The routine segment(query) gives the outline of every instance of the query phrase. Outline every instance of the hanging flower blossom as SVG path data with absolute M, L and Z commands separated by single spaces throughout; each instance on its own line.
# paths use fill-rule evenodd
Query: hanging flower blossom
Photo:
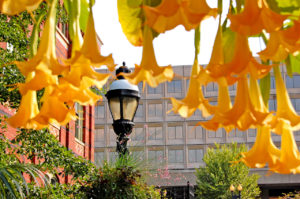
M 18 110 L 16 114 L 8 119 L 8 121 L 11 126 L 15 128 L 24 128 L 31 129 L 41 128 L 45 127 L 37 123 L 31 121 L 31 119 L 35 117 L 38 113 L 39 111 L 37 102 L 36 91 L 28 91 L 27 93 L 22 96 L 21 102 Z M 30 73 L 26 79 L 26 81 L 31 81 L 29 80 L 33 77 L 33 73 Z
M 20 86 L 20 91 L 24 94 L 29 90 L 39 90 L 43 88 L 53 84 L 57 84 L 57 75 L 61 75 L 63 71 L 67 71 L 69 68 L 59 63 L 56 57 L 55 44 L 56 10 L 55 6 L 57 1 L 53 0 L 51 6 L 47 20 L 45 26 L 39 47 L 36 55 L 31 59 L 27 61 L 21 62 L 16 62 L 19 69 L 24 76 L 26 76 L 30 73 L 34 72 L 34 76 L 31 80 Z
M 208 100 L 204 98 L 202 90 L 202 86 L 196 77 L 200 70 L 197 59 L 196 58 L 193 66 L 192 69 L 190 82 L 188 91 L 186 97 L 182 100 L 178 100 L 174 98 L 170 98 L 173 106 L 172 111 L 175 113 L 179 113 L 181 116 L 186 118 L 191 116 L 197 109 L 201 110 L 204 117 L 207 117 L 211 115 L 214 111 L 214 109 L 212 105 L 210 105 Z
M 91 86 L 96 85 L 100 90 L 106 82 L 110 76 L 110 74 L 102 74 L 95 71 L 94 67 L 99 67 L 105 64 L 111 71 L 114 70 L 115 65 L 111 55 L 105 57 L 101 55 L 98 46 L 97 41 L 97 37 L 95 32 L 93 16 L 91 10 L 88 20 L 87 29 L 84 38 L 82 46 L 81 45 L 81 35 L 77 34 L 75 37 L 74 42 L 73 56 L 69 60 L 65 60 L 64 62 L 71 65 L 70 72 L 66 73 L 64 77 L 60 78 L 60 82 L 64 82 L 64 86 L 60 86 L 60 88 L 64 87 L 64 91 L 68 86 L 65 84 L 68 82 L 72 84 L 70 91 L 62 95 L 66 95 L 65 97 L 61 96 L 60 99 L 70 99 L 67 93 L 73 96 L 81 90 L 86 95 L 90 95 L 91 100 L 87 99 L 86 101 L 82 101 L 84 98 L 84 96 L 81 97 L 80 104 L 85 104 L 90 101 L 91 105 L 94 104 L 95 97 L 93 93 L 89 91 Z M 75 25 L 79 32 L 79 21 L 77 21 Z M 98 99 L 101 97 L 99 95 Z
M 255 35 L 260 33 L 264 28 L 267 32 L 271 32 L 279 30 L 282 26 L 284 20 L 288 17 L 276 13 L 271 10 L 265 0 L 245 0 L 245 4 L 244 9 L 241 13 L 234 15 L 228 13 L 228 17 L 231 23 L 230 28 L 234 31 L 247 36 Z
M 42 104 L 42 106 L 39 113 L 33 118 L 32 118 L 31 122 L 35 122 L 45 127 L 49 125 L 49 123 L 58 123 L 62 125 L 66 125 L 71 119 L 75 120 L 76 118 L 76 114 L 72 103 L 72 106 L 68 106 L 65 102 L 59 100 L 58 96 L 54 95 L 55 93 L 55 87 L 49 86 L 45 89 L 45 92 L 41 100 Z M 38 125 L 36 129 L 40 129 Z
M 33 11 L 38 8 L 39 4 L 44 0 L 0 0 L 0 12 L 4 14 L 11 15 L 15 15 L 26 10 L 30 12 Z
M 259 79 L 263 77 L 269 73 L 273 66 L 271 65 L 267 65 L 259 64 L 255 58 L 252 55 L 251 51 L 250 51 L 247 37 L 239 34 L 236 34 L 235 48 L 233 57 L 231 61 L 228 63 L 224 65 L 225 69 L 223 70 L 225 74 L 230 74 L 231 77 L 241 76 L 245 75 L 249 73 L 250 75 L 256 79 Z
M 275 82 L 276 87 L 277 105 L 277 111 L 272 122 L 272 124 L 275 128 L 278 123 L 278 120 L 283 119 L 288 120 L 293 130 L 299 130 L 300 128 L 300 117 L 296 112 L 292 104 L 285 86 L 285 84 L 281 76 L 279 66 L 275 66 L 274 68 Z M 276 127 L 275 132 L 280 134 L 280 131 L 276 131 Z
M 291 27 L 287 29 L 274 32 L 270 33 L 270 38 L 267 44 L 267 48 L 260 52 L 259 51 L 260 58 L 265 61 L 269 59 L 275 62 L 278 62 L 283 60 L 287 57 L 289 53 L 292 54 L 296 55 L 299 53 L 300 49 L 300 20 L 296 21 L 294 21 L 294 25 Z
M 148 25 L 156 31 L 160 33 L 170 30 L 174 28 L 179 25 L 183 25 L 187 31 L 195 28 L 199 25 L 201 21 L 207 17 L 212 16 L 217 16 L 217 9 L 211 9 L 207 4 L 205 0 L 163 0 L 159 6 L 155 7 L 144 6 L 146 17 L 146 24 Z
M 248 167 L 253 168 L 263 168 L 266 164 L 267 163 L 270 168 L 274 167 L 274 165 L 276 165 L 279 160 L 280 156 L 280 151 L 274 144 L 271 138 L 271 130 L 269 126 L 258 126 L 257 129 L 257 133 L 256 140 L 253 146 L 248 152 L 245 152 L 241 153 L 242 157 L 240 161 L 244 162 Z
M 172 68 L 170 65 L 166 67 L 161 67 L 157 64 L 155 56 L 152 42 L 153 38 L 151 29 L 147 26 L 145 26 L 144 29 L 144 37 L 142 60 L 140 65 L 136 65 L 135 68 L 134 72 L 129 74 L 123 74 L 126 79 L 131 83 L 136 85 L 140 82 L 146 82 L 152 87 L 156 87 L 161 83 L 166 81 L 170 81 L 173 79 L 174 73 Z
M 280 119 L 277 124 L 281 135 L 281 148 L 280 159 L 274 166 L 270 166 L 270 170 L 278 173 L 285 174 L 294 173 L 292 174 L 300 173 L 300 154 L 298 150 L 297 145 L 295 141 L 293 133 L 292 128 L 289 121 L 288 120 Z
M 270 121 L 269 117 L 270 113 L 258 110 L 253 106 L 249 93 L 254 92 L 256 90 L 249 90 L 248 86 L 247 79 L 248 78 L 244 77 L 239 79 L 238 83 L 237 92 L 235 99 L 235 102 L 233 106 L 229 111 L 225 112 L 216 112 L 213 118 L 209 121 L 199 122 L 202 126 L 210 130 L 216 131 L 219 127 L 224 127 L 227 131 L 235 127 L 243 131 L 248 129 L 248 128 L 266 124 Z M 259 95 L 259 93 L 255 93 L 254 95 Z M 221 96 L 218 97 L 221 99 Z

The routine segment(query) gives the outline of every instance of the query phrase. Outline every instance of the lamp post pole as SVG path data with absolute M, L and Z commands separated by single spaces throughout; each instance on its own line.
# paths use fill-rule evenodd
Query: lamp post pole
M 134 124 L 133 120 L 137 109 L 140 96 L 138 87 L 129 83 L 120 73 L 130 73 L 130 70 L 125 66 L 125 62 L 123 62 L 123 66 L 119 67 L 116 71 L 117 80 L 113 81 L 106 95 L 108 102 L 109 108 L 113 119 L 113 123 L 112 125 L 115 132 L 117 136 L 116 144 L 117 143 L 116 151 L 119 153 L 119 156 L 124 155 L 129 152 L 127 145 L 129 138 L 128 136 L 131 134 Z
M 235 189 L 236 188 L 232 185 L 231 184 L 230 189 L 232 195 L 232 199 L 241 199 L 241 193 L 242 187 L 240 184 L 237 188 L 238 192 L 238 195 L 237 195 L 234 193 Z

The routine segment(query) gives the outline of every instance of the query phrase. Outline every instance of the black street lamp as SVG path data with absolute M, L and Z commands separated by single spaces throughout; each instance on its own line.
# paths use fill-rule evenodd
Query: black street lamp
M 128 137 L 131 133 L 134 125 L 133 121 L 138 105 L 140 97 L 138 86 L 130 84 L 122 75 L 118 75 L 122 72 L 125 73 L 130 73 L 130 70 L 125 66 L 125 62 L 123 62 L 123 66 L 119 67 L 116 71 L 117 80 L 113 81 L 108 90 L 106 96 L 111 114 L 113 118 L 113 122 L 112 126 L 117 136 L 117 151 L 119 155 L 123 155 L 129 152 L 127 148 L 127 143 L 129 139 Z
M 230 187 L 230 190 L 232 194 L 232 199 L 241 199 L 241 194 L 242 186 L 240 185 L 239 184 L 237 188 L 238 192 L 238 195 L 234 194 L 235 188 L 232 184 Z

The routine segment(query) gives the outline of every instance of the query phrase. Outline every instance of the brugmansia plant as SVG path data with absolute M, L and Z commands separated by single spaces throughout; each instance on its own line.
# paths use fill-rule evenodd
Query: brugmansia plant
M 242 153 L 241 161 L 251 167 L 264 167 L 267 163 L 270 170 L 279 173 L 300 173 L 300 155 L 292 133 L 300 128 L 300 119 L 293 107 L 280 72 L 279 64 L 284 63 L 289 75 L 300 71 L 299 67 L 300 61 L 299 53 L 300 49 L 300 1 L 286 0 L 229 0 L 229 11 L 223 11 L 223 0 L 218 0 L 218 8 L 211 8 L 205 0 L 118 0 L 119 19 L 124 33 L 129 41 L 135 46 L 143 46 L 142 60 L 133 73 L 124 75 L 131 83 L 136 84 L 142 81 L 152 87 L 156 87 L 161 83 L 172 80 L 174 73 L 171 66 L 162 67 L 156 62 L 153 46 L 153 40 L 161 33 L 166 33 L 181 24 L 188 31 L 195 30 L 195 57 L 190 77 L 191 83 L 186 97 L 181 100 L 171 99 L 173 106 L 172 111 L 178 113 L 183 117 L 189 117 L 198 109 L 202 111 L 203 117 L 211 117 L 207 121 L 198 123 L 208 130 L 223 128 L 228 132 L 235 128 L 243 131 L 250 128 L 257 128 L 257 136 L 255 144 L 250 151 Z M 64 125 L 70 120 L 76 118 L 74 108 L 75 102 L 85 105 L 93 104 L 100 98 L 90 91 L 91 85 L 101 88 L 110 75 L 97 73 L 93 70 L 105 65 L 112 71 L 115 66 L 111 56 L 102 57 L 97 45 L 92 10 L 93 1 L 89 1 L 87 10 L 83 9 L 87 1 L 81 0 L 63 0 L 70 17 L 69 24 L 72 43 L 72 56 L 66 60 L 58 60 L 55 54 L 55 6 L 58 0 L 46 0 L 50 7 L 39 46 L 32 58 L 23 62 L 16 62 L 19 69 L 26 78 L 25 83 L 19 84 L 19 89 L 22 96 L 22 100 L 17 113 L 9 119 L 10 124 L 15 127 L 39 129 L 46 127 L 51 121 Z M 207 66 L 199 66 L 197 58 L 199 53 L 200 33 L 200 26 L 202 21 L 209 17 L 213 17 L 219 20 L 217 32 L 210 61 Z M 0 0 L 0 11 L 9 15 L 14 15 L 25 10 L 32 12 L 42 0 L 25 0 L 18 2 L 10 0 Z M 202 87 L 213 82 L 218 84 L 219 89 L 217 106 L 210 104 L 203 94 Z M 274 72 L 276 83 L 277 111 L 269 111 L 268 106 L 268 98 L 270 91 L 270 71 Z M 252 37 L 259 37 L 265 42 L 266 46 L 259 54 L 260 61 L 253 56 L 247 40 Z M 228 87 L 237 83 L 237 89 L 234 104 L 231 103 Z M 277 148 L 272 141 L 271 132 L 282 136 L 281 147 Z M 36 92 L 41 89 L 45 89 L 39 108 L 36 99 Z M 228 13 L 224 20 L 220 17 L 224 12 Z M 40 26 L 38 19 L 35 26 Z M 85 32 L 82 39 L 81 30 Z M 84 10 L 86 17 L 82 14 Z

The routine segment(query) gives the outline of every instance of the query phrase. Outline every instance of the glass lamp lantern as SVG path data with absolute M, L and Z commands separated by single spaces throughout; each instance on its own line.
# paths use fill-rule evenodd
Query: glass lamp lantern
M 120 155 L 128 152 L 127 145 L 127 141 L 129 140 L 128 136 L 131 134 L 134 124 L 133 120 L 137 109 L 140 97 L 138 86 L 130 84 L 120 73 L 130 73 L 130 70 L 126 67 L 124 61 L 122 66 L 116 70 L 117 80 L 113 81 L 108 90 L 106 96 L 111 114 L 113 119 L 113 127 L 114 131 L 117 135 L 117 150 Z

